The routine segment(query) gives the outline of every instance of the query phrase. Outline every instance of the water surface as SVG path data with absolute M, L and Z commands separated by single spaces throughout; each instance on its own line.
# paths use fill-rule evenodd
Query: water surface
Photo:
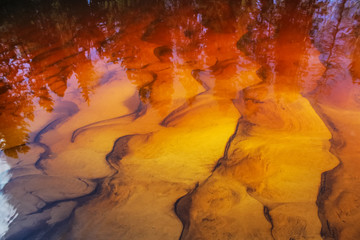
M 0 2 L 0 188 L 0 233 L 4 239 L 219 239 L 285 239 L 360 239 L 360 92 L 360 4 L 357 0 L 318 1 L 314 0 L 252 1 L 212 0 L 117 0 L 99 1 L 33 0 L 12 2 L 8 0 Z

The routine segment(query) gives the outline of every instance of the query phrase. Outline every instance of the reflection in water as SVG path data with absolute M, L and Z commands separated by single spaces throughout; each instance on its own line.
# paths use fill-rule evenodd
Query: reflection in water
M 1 206 L 0 213 L 0 235 L 3 236 L 5 235 L 9 228 L 8 227 L 9 222 L 16 216 L 16 211 L 12 205 L 8 203 L 8 197 L 5 195 L 1 193 L 0 196 L 0 203 L 2 207 Z M 2 156 L 5 154 L 1 153 L 0 158 L 0 189 L 2 190 L 6 184 L 7 184 L 11 177 L 8 173 L 9 168 L 10 168 L 6 162 L 6 159 Z
M 359 239 L 360 235 L 358 224 L 360 217 L 359 167 L 356 161 L 359 157 L 360 77 L 359 2 L 350 0 L 326 1 L 305 0 L 261 1 L 244 0 L 240 1 L 167 0 L 141 1 L 78 1 L 29 1 L 22 3 L 1 2 L 0 53 L 0 143 L 4 158 L 1 163 L 9 166 L 1 195 L 9 204 L 3 204 L 1 210 L 9 213 L 0 227 L 5 239 L 297 239 Z

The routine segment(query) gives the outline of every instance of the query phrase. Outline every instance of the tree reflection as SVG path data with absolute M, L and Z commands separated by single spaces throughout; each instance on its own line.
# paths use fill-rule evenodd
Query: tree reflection
M 95 85 L 95 74 L 93 70 L 93 56 L 98 55 L 103 58 L 112 54 L 111 47 L 104 44 L 112 41 L 121 28 L 121 24 L 125 21 L 124 12 L 127 8 L 136 6 L 139 1 L 127 2 L 129 1 L 92 1 L 91 6 L 85 1 L 41 1 L 40 5 L 37 1 L 27 1 L 25 7 L 19 3 L 4 3 L 1 7 L 0 50 L 0 94 L 1 102 L 0 129 L 1 147 L 8 154 L 16 157 L 16 152 L 24 152 L 28 148 L 22 145 L 28 141 L 29 122 L 34 119 L 34 110 L 38 104 L 51 113 L 54 105 L 54 96 L 63 97 L 67 88 L 67 81 L 74 74 L 77 80 L 83 99 L 88 102 Z

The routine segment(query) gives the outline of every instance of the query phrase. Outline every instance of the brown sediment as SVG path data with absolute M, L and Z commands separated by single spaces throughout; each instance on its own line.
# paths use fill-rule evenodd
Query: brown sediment
M 185 235 L 188 231 L 190 223 L 190 210 L 192 202 L 192 200 L 191 196 L 198 186 L 198 184 L 197 183 L 195 187 L 193 190 L 177 200 L 174 205 L 174 210 L 178 218 L 181 220 L 183 227 L 181 234 L 179 238 L 180 239 L 182 239 L 183 235 Z
M 252 123 L 249 129 L 245 126 L 246 132 L 237 130 L 226 148 L 224 156 L 219 162 L 212 176 L 198 187 L 197 191 L 193 194 L 190 209 L 192 217 L 190 220 L 192 228 L 184 239 L 190 239 L 194 235 L 204 238 L 212 238 L 229 234 L 236 239 L 259 238 L 267 239 L 266 232 L 269 239 L 286 237 L 295 238 L 303 237 L 308 238 L 315 237 L 320 231 L 320 224 L 316 220 L 317 212 L 315 204 L 318 187 L 316 180 L 320 179 L 321 169 L 329 167 L 328 164 L 333 165 L 335 161 L 327 162 L 331 155 L 324 150 L 324 154 L 319 150 L 319 157 L 325 161 L 318 164 L 319 169 L 314 169 L 312 175 L 319 175 L 314 179 L 315 183 L 311 183 L 309 178 L 305 188 L 298 193 L 297 192 L 305 183 L 300 181 L 307 174 L 304 168 L 301 175 L 292 171 L 291 173 L 281 172 L 270 166 L 280 164 L 296 165 L 302 168 L 311 162 L 294 161 L 294 163 L 285 160 L 282 155 L 278 153 L 276 140 L 272 143 L 268 142 L 263 146 L 256 147 L 258 141 L 262 142 L 263 140 L 257 140 L 260 136 L 267 138 L 264 134 L 257 136 L 260 122 Z M 231 212 L 213 213 L 212 217 L 205 215 L 209 209 L 203 209 L 204 201 L 215 203 L 220 196 L 211 193 L 214 186 L 220 185 L 225 188 L 221 183 L 227 183 L 227 191 L 236 193 L 243 197 L 244 204 L 251 204 L 254 209 L 241 207 L 241 200 L 231 197 L 233 203 L 229 205 L 233 209 L 240 208 L 243 215 L 248 211 L 256 213 L 255 209 L 261 208 L 265 216 L 264 220 L 272 224 L 268 228 L 264 222 L 264 228 L 256 231 L 259 235 L 253 235 L 253 231 L 227 230 L 222 228 L 206 233 L 209 224 L 204 224 L 201 218 L 213 219 L 220 222 L 216 223 L 223 227 L 224 216 L 231 215 Z M 301 150 L 293 144 L 297 141 L 302 142 L 311 137 L 306 137 L 307 132 L 306 128 L 297 128 L 293 138 L 289 138 L 288 143 L 281 140 L 281 144 L 288 147 L 288 151 L 292 151 L 304 156 L 312 154 L 312 150 L 300 154 Z M 293 184 L 288 187 L 286 183 L 280 183 L 277 179 L 287 179 Z M 300 195 L 309 190 L 308 202 Z M 284 161 L 277 163 L 277 159 L 272 157 L 271 151 Z M 276 189 L 271 189 L 276 185 L 267 185 L 268 181 L 277 181 Z M 247 145 L 251 146 L 254 143 L 256 151 L 248 149 Z M 307 148 L 317 149 L 316 145 L 307 144 Z M 268 127 L 262 127 L 264 133 L 270 130 L 267 122 Z M 222 205 L 212 205 L 212 209 L 221 208 Z M 283 131 L 275 125 L 275 131 Z M 238 129 L 243 129 L 240 121 Z M 261 151 L 267 151 L 266 155 L 262 155 Z M 267 100 L 259 105 L 268 104 Z M 280 125 L 289 126 L 285 122 Z M 301 131 L 306 131 L 303 137 Z M 229 190 L 237 185 L 236 189 Z M 246 124 L 249 120 L 243 120 Z M 310 112 L 309 117 L 314 114 Z M 278 193 L 273 195 L 273 191 Z M 268 210 L 264 210 L 265 205 Z
M 357 154 L 351 143 L 348 143 L 347 132 L 348 127 L 353 131 L 358 131 L 356 125 L 351 126 L 342 126 L 338 122 L 339 116 L 331 114 L 331 110 L 324 106 L 322 107 L 316 106 L 317 111 L 328 125 L 332 132 L 333 136 L 331 143 L 331 151 L 339 160 L 339 165 L 333 169 L 322 174 L 322 180 L 318 196 L 317 203 L 319 210 L 319 217 L 322 222 L 322 229 L 321 233 L 324 239 L 354 239 L 360 236 L 360 233 L 350 227 L 357 224 L 359 211 L 359 206 L 357 202 L 359 198 L 359 194 L 354 190 L 350 198 L 349 196 L 350 189 L 355 189 L 358 183 L 354 177 L 353 171 L 356 171 L 356 166 L 352 162 L 357 158 Z M 347 178 L 353 179 L 353 181 L 348 182 Z M 337 126 L 336 128 L 332 126 Z
M 314 43 L 321 52 L 321 58 L 326 68 L 326 70 L 320 79 L 317 88 L 306 97 L 310 100 L 314 108 L 332 133 L 331 146 L 330 150 L 338 159 L 340 163 L 333 169 L 322 174 L 322 180 L 318 196 L 317 203 L 319 210 L 319 217 L 322 223 L 322 229 L 321 234 L 324 239 L 356 239 L 360 237 L 360 233 L 355 226 L 359 223 L 359 201 L 360 197 L 357 190 L 359 183 L 357 176 L 358 168 L 356 162 L 359 157 L 357 140 L 356 136 L 359 132 L 358 116 L 359 112 L 359 105 L 355 103 L 357 95 L 359 91 L 354 83 L 357 57 L 354 57 L 358 47 L 357 24 L 354 24 L 351 11 L 359 11 L 353 7 L 351 1 L 342 1 L 332 4 L 333 10 L 330 15 L 332 16 L 331 21 L 319 21 L 316 26 L 319 31 L 319 35 L 313 36 Z M 353 56 L 351 60 L 347 58 L 349 53 Z M 347 34 L 344 34 L 344 29 L 347 29 Z M 350 47 L 345 50 L 344 45 Z
M 92 1 L 89 7 L 80 2 L 82 17 L 71 11 L 60 1 L 48 7 L 53 10 L 39 18 L 33 14 L 25 31 L 22 22 L 11 16 L 14 25 L 4 25 L 5 40 L 1 45 L 1 70 L 8 80 L 0 80 L 1 116 L 0 137 L 6 140 L 0 143 L 6 154 L 12 176 L 3 191 L 18 211 L 18 215 L 11 224 L 7 237 L 11 239 L 29 238 L 38 239 L 231 239 L 358 239 L 359 214 L 358 148 L 359 91 L 355 84 L 358 80 L 358 41 L 345 31 L 354 21 L 356 7 L 349 7 L 352 0 L 319 4 L 313 1 L 287 0 L 274 4 L 267 1 L 210 1 L 196 1 L 106 2 Z M 346 46 L 357 45 L 341 52 L 339 39 L 346 40 Z M 336 16 L 327 20 L 330 9 L 335 10 Z M 309 32 L 322 36 L 316 40 Z M 59 105 L 60 97 L 68 102 Z
M 121 159 L 128 154 L 129 149 L 128 144 L 129 140 L 135 135 L 127 135 L 129 136 L 125 136 L 121 137 L 115 141 L 112 151 L 106 156 L 106 160 L 112 165 L 118 165 Z

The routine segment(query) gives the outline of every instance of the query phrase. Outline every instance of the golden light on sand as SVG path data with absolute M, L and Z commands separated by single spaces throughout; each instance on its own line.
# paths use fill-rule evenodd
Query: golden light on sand
M 66 1 L 30 2 L 28 11 L 23 12 L 9 3 L 4 4 L 3 15 L 8 17 L 0 27 L 0 140 L 2 161 L 7 167 L 1 185 L 6 208 L 11 216 L 0 226 L 6 239 L 237 239 L 330 239 L 360 240 L 360 165 L 356 162 L 360 155 L 360 78 L 359 4 L 355 1 L 246 1 L 190 1 L 96 1 L 72 3 Z

